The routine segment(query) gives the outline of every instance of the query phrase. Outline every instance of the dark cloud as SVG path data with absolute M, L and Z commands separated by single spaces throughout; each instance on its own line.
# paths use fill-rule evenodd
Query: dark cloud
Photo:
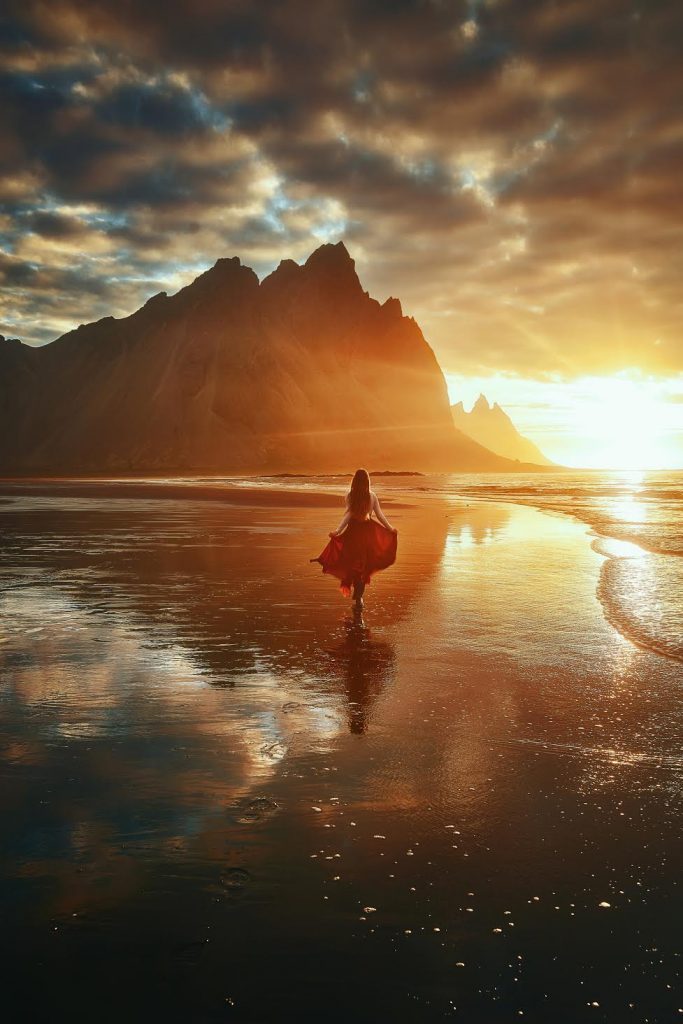
M 156 162 L 148 169 L 139 172 L 125 168 L 111 180 L 106 167 L 100 167 L 98 176 L 91 179 L 88 194 L 90 198 L 104 203 L 113 208 L 126 208 L 142 206 L 164 209 L 179 209 L 199 196 L 202 204 L 208 207 L 217 193 L 221 194 L 237 180 L 242 169 L 242 165 L 210 166 L 204 167 L 185 163 L 173 157 L 167 157 Z
M 38 273 L 37 269 L 29 263 L 18 260 L 14 260 L 3 255 L 0 255 L 0 279 L 5 287 L 33 285 L 37 285 Z
M 76 217 L 53 213 L 36 211 L 29 213 L 25 220 L 27 227 L 35 233 L 47 238 L 65 239 L 83 235 L 85 231 L 83 222 Z
M 148 132 L 153 135 L 174 137 L 179 140 L 203 133 L 206 122 L 202 108 L 196 103 L 188 90 L 171 86 L 167 83 L 125 83 L 106 95 L 93 109 L 94 118 L 99 121 L 129 130 Z
M 187 0 L 143 0 L 123 7 L 114 0 L 54 0 L 49 4 L 9 0 L 0 30 L 2 140 L 0 154 L 6 247 L 4 315 L 35 340 L 46 328 L 31 326 L 61 307 L 55 333 L 72 303 L 49 305 L 49 288 L 73 295 L 78 278 L 96 313 L 129 311 L 166 281 L 171 288 L 222 255 L 238 254 L 262 273 L 284 256 L 302 258 L 323 240 L 346 237 L 366 285 L 381 298 L 396 293 L 422 324 L 447 369 L 579 373 L 631 364 L 655 370 L 682 369 L 680 212 L 683 9 L 675 0 L 565 0 L 561 3 L 508 0 L 329 0 L 315 5 L 299 0 L 234 0 L 198 7 Z
M 55 121 L 68 102 L 60 90 L 23 73 L 0 73 L 0 108 L 4 129 L 0 152 L 0 157 L 9 162 L 13 156 L 17 165 L 22 158 L 30 157 L 30 148 L 33 140 L 39 140 L 52 134 Z
M 66 294 L 78 296 L 82 293 L 93 296 L 108 297 L 112 295 L 112 284 L 104 278 L 97 276 L 87 277 L 68 268 L 40 268 L 21 260 L 9 259 L 3 256 L 0 260 L 0 275 L 3 285 L 30 285 L 31 290 L 37 295 L 42 292 L 51 300 L 59 301 Z

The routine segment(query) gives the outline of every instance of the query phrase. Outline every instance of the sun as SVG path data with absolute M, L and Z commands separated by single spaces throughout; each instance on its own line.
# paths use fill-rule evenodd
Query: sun
M 622 375 L 611 377 L 584 378 L 576 405 L 576 432 L 583 442 L 581 446 L 585 468 L 606 468 L 620 470 L 641 470 L 662 468 L 676 462 L 676 454 L 672 449 L 667 406 L 654 382 Z

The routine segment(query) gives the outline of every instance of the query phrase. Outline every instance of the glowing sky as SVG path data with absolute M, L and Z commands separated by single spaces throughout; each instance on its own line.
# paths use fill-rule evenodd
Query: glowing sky
M 380 300 L 394 293 L 420 324 L 446 372 L 454 399 L 472 399 L 481 390 L 500 402 L 551 457 L 584 465 L 614 457 L 630 406 L 653 422 L 637 456 L 653 464 L 683 464 L 682 230 L 683 80 L 680 69 L 683 7 L 677 0 L 566 0 L 526 3 L 515 0 L 330 0 L 326 2 L 142 1 L 9 1 L 0 28 L 2 139 L 0 143 L 0 332 L 38 345 L 85 321 L 132 312 L 157 290 L 175 290 L 222 256 L 236 255 L 263 275 L 285 257 L 304 259 L 321 241 L 345 239 L 365 287 Z M 597 413 L 600 406 L 612 415 L 606 426 Z
M 480 378 L 446 375 L 452 401 L 463 400 L 468 409 L 483 390 L 496 396 L 521 432 L 531 436 L 551 458 L 560 464 L 585 468 L 646 469 L 675 469 L 683 467 L 683 375 L 663 378 L 631 370 L 607 376 L 584 375 L 568 379 L 558 376 L 532 379 L 500 374 Z

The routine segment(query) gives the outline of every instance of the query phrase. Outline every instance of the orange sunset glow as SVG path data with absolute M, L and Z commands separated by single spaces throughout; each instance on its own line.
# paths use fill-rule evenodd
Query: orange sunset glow
M 557 377 L 544 380 L 533 380 L 507 375 L 468 379 L 455 375 L 447 375 L 451 396 L 465 394 L 471 404 L 481 390 L 498 397 L 523 432 L 537 441 L 543 450 L 557 462 L 571 467 L 597 469 L 674 469 L 681 466 L 683 458 L 683 375 L 661 378 L 632 371 L 608 376 L 586 376 L 567 381 Z
M 662 0 L 5 0 L 0 17 L 0 859 L 2 1004 L 7 1024 L 663 1024 L 683 1020 L 681 866 L 683 751 L 683 0 Z
M 206 12 L 188 37 L 184 2 L 170 4 L 162 25 L 147 4 L 122 11 L 105 0 L 85 5 L 59 0 L 48 8 L 31 2 L 14 11 L 15 27 L 1 45 L 6 129 L 0 245 L 0 332 L 35 347 L 102 316 L 127 317 L 158 291 L 176 292 L 221 258 L 237 256 L 263 280 L 283 259 L 303 262 L 319 244 L 344 240 L 364 288 L 381 303 L 395 295 L 421 328 L 448 379 L 450 400 L 471 405 L 480 392 L 509 412 L 515 424 L 552 462 L 575 467 L 658 468 L 683 466 L 683 375 L 680 304 L 681 246 L 674 213 L 681 207 L 676 4 L 543 3 L 522 9 L 510 0 L 473 0 L 463 4 L 407 3 L 391 13 L 380 4 L 338 3 L 303 24 L 293 3 L 276 11 L 229 3 Z M 239 40 L 228 62 L 199 41 L 223 32 Z

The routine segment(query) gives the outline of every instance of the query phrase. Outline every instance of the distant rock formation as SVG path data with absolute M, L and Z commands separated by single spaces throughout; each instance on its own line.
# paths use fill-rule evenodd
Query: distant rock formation
M 349 472 L 362 465 L 390 470 L 451 471 L 520 469 L 463 434 L 452 422 L 443 372 L 414 319 L 404 316 L 397 298 L 381 304 L 363 290 L 344 244 L 320 246 L 302 266 L 286 259 L 263 282 L 237 258 L 221 260 L 172 297 L 161 291 L 127 318 L 108 317 L 77 328 L 42 348 L 31 348 L 14 339 L 0 339 L 0 474 L 55 474 L 186 472 L 198 473 Z
M 555 465 L 540 450 L 534 443 L 520 434 L 505 411 L 496 402 L 491 406 L 484 395 L 480 394 L 471 411 L 466 413 L 462 401 L 450 407 L 454 425 L 466 435 L 497 454 L 506 458 L 544 466 Z

